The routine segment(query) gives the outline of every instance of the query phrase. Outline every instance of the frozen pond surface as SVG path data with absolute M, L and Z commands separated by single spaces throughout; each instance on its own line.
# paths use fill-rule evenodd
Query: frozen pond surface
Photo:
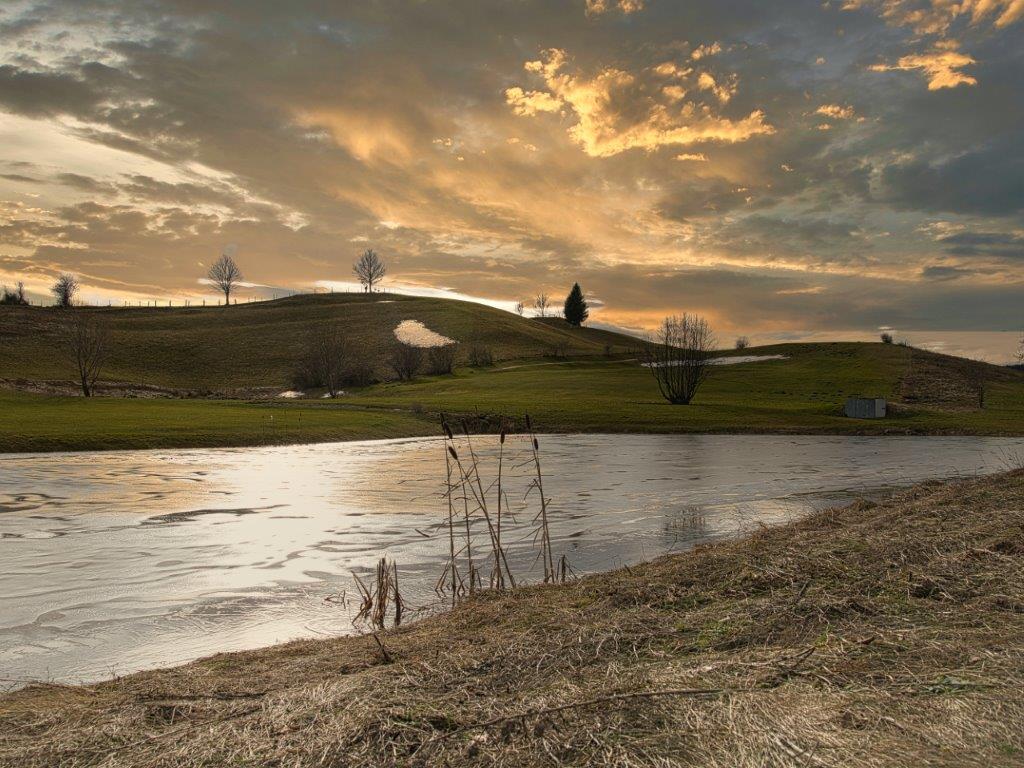
M 352 589 L 352 573 L 369 569 L 384 552 L 398 560 L 405 599 L 414 606 L 429 604 L 448 549 L 438 525 L 442 517 L 443 443 L 418 439 L 268 448 L 16 455 L 0 457 L 0 687 L 29 679 L 88 681 L 181 662 L 216 652 L 257 647 L 289 639 L 350 633 L 352 608 L 326 599 Z M 1024 456 L 1024 440 L 1000 438 L 590 435 L 541 436 L 545 489 L 551 500 L 554 548 L 580 573 L 613 568 L 737 533 L 760 522 L 771 524 L 893 486 L 929 479 L 1001 471 Z M 506 486 L 513 507 L 520 507 L 528 481 L 526 441 L 510 436 Z M 534 565 L 527 537 L 532 506 L 506 534 L 520 576 Z M 490 461 L 494 438 L 479 437 L 474 444 Z

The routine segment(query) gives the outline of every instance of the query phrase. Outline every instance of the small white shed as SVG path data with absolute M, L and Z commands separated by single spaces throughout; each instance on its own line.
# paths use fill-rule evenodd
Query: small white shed
M 879 398 L 871 398 L 851 397 L 846 400 L 844 411 L 845 416 L 850 418 L 871 419 L 885 418 L 887 403 L 885 399 Z

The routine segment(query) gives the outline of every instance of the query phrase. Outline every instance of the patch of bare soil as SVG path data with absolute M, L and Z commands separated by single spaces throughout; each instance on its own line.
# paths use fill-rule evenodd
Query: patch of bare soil
M 572 584 L 481 594 L 449 613 L 374 636 L 298 642 L 249 653 L 220 655 L 175 669 L 140 674 L 89 687 L 38 685 L 0 698 L 0 766 L 468 766 L 900 766 L 1021 766 L 1024 755 L 1024 471 L 992 478 L 916 486 L 879 505 L 865 502 L 629 569 L 588 577 Z

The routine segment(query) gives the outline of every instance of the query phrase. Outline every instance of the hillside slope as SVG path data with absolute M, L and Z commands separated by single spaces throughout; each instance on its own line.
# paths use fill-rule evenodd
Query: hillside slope
M 139 384 L 200 390 L 233 390 L 258 387 L 289 387 L 306 338 L 319 326 L 336 322 L 359 350 L 363 350 L 380 376 L 387 376 L 387 356 L 395 343 L 394 328 L 403 320 L 418 320 L 431 330 L 459 341 L 459 359 L 465 360 L 473 344 L 488 347 L 497 359 L 537 357 L 556 354 L 603 355 L 607 344 L 617 353 L 629 351 L 636 340 L 610 332 L 551 325 L 475 303 L 389 294 L 334 294 L 297 296 L 284 299 L 229 307 L 181 308 L 84 308 L 109 323 L 112 344 L 102 378 Z M 59 380 L 71 378 L 71 367 L 59 352 L 58 325 L 64 313 L 52 308 L 1 307 L 0 312 L 0 377 L 8 379 Z
M 370 406 L 479 415 L 498 414 L 516 417 L 527 411 L 545 431 L 634 432 L 750 432 L 948 434 L 1024 434 L 1024 374 L 1009 369 L 912 348 L 878 343 L 777 344 L 722 355 L 781 356 L 774 359 L 715 367 L 690 406 L 672 406 L 661 397 L 649 370 L 628 359 L 510 363 L 483 370 L 462 369 L 453 376 L 431 377 L 412 382 L 383 384 L 356 392 L 346 402 Z M 847 419 L 842 412 L 848 396 L 883 397 L 891 403 L 889 418 L 878 420 Z M 983 381 L 983 409 L 974 386 Z

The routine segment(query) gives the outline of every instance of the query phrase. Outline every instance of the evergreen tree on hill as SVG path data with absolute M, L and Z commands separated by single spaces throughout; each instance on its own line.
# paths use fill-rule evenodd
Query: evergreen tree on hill
M 570 324 L 577 327 L 587 320 L 589 313 L 588 307 L 583 293 L 578 283 L 574 284 L 564 303 L 564 317 Z

